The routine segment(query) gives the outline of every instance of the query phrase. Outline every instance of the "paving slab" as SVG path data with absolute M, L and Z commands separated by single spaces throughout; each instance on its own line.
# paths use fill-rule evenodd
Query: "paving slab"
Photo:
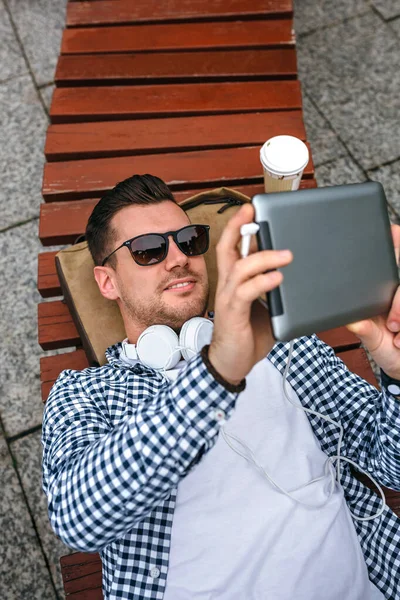
M 388 202 L 399 220 L 400 220 L 400 160 L 393 163 L 368 172 L 369 177 L 373 180 L 378 181 L 383 185 Z
M 0 85 L 0 129 L 2 133 L 2 142 L 0 146 L 0 204 L 2 208 L 0 223 L 0 230 L 39 215 L 39 207 L 41 200 L 41 186 L 44 160 L 43 149 L 48 120 L 30 76 L 23 76 L 8 81 Z
M 319 187 L 356 183 L 363 182 L 368 180 L 363 172 L 352 159 L 349 155 L 341 157 L 330 162 L 316 167 L 315 174 Z
M 326 120 L 318 111 L 308 96 L 303 89 L 303 118 L 306 129 L 308 142 L 310 142 L 315 166 L 316 166 L 348 154 L 346 150 L 336 134 L 331 128 Z
M 390 27 L 392 28 L 399 38 L 400 38 L 400 17 L 394 20 L 389 23 Z
M 60 557 L 72 552 L 54 533 L 49 522 L 46 497 L 42 489 L 42 470 L 41 466 L 42 460 L 41 432 L 37 431 L 16 441 L 11 444 L 11 450 L 16 462 L 16 467 L 19 473 L 26 498 L 38 532 L 59 596 L 63 598 L 63 588 L 61 572 L 59 561 Z
M 2 292 L 0 296 L 0 309 L 2 317 L 0 321 L 0 352 L 4 359 L 0 364 L 0 413 L 8 438 L 41 424 L 43 412 L 40 381 L 40 358 L 46 355 L 59 354 L 73 349 L 67 348 L 44 353 L 37 341 L 37 305 L 43 300 L 37 291 L 37 263 L 39 251 L 59 250 L 63 246 L 56 246 L 43 249 L 38 238 L 38 219 L 5 232 L 0 233 L 0 271 L 2 275 Z
M 362 92 L 359 97 L 347 102 L 328 111 L 324 110 L 325 114 L 329 113 L 329 117 L 336 131 L 347 145 L 350 152 L 359 162 L 365 170 L 372 169 L 384 163 L 400 158 L 400 132 L 398 115 L 400 111 L 400 97 L 385 100 L 385 92 L 376 93 L 371 90 Z
M 28 68 L 26 64 L 16 37 L 7 11 L 2 1 L 0 3 L 0 82 L 8 79 L 28 72 Z
M 62 35 L 62 31 L 65 26 L 65 20 L 66 0 L 36 0 L 32 2 L 17 0 L 7 0 L 11 13 L 37 84 L 40 85 L 53 81 L 56 64 L 59 52 Z
M 56 600 L 57 596 L 52 584 L 49 572 L 46 567 L 44 559 L 23 495 L 4 437 L 0 433 L 0 478 L 2 489 L 0 496 L 0 516 L 1 544 L 2 548 L 0 564 L 0 598 L 7 600 Z
M 400 16 L 400 4 L 399 0 L 372 0 L 372 4 L 384 19 L 391 19 L 397 16 Z
M 318 28 L 323 28 L 342 21 L 349 18 L 363 13 L 367 11 L 369 7 L 367 0 L 336 0 L 333 3 L 332 0 L 320 0 L 316 3 L 315 0 L 294 0 L 294 16 L 295 30 L 297 35 L 306 33 L 314 30 Z
M 4 358 L 0 365 L 0 410 L 7 436 L 12 436 L 42 423 L 43 406 L 41 400 L 40 383 L 39 358 L 44 355 L 37 341 L 37 305 L 41 299 L 36 289 L 37 281 L 37 256 L 41 247 L 38 237 L 38 220 L 31 222 L 9 230 L 0 234 L 0 271 L 2 275 L 2 292 L 0 296 L 0 309 L 2 317 L 0 321 L 0 353 Z
M 348 144 L 350 151 L 365 169 L 370 169 L 400 157 L 400 137 L 398 133 L 398 115 L 400 111 L 400 70 L 397 65 L 400 48 L 399 39 L 390 27 L 371 11 L 371 13 L 323 31 L 316 32 L 300 40 L 298 53 L 299 75 L 303 87 L 322 113 L 326 116 L 337 135 Z

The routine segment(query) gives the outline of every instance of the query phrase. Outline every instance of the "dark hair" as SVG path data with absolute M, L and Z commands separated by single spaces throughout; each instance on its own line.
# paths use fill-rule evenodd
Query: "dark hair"
M 115 233 L 112 229 L 110 223 L 115 214 L 124 208 L 133 205 L 144 205 L 157 204 L 167 200 L 176 202 L 171 190 L 161 179 L 152 175 L 146 174 L 144 175 L 135 175 L 119 183 L 102 197 L 93 210 L 89 218 L 85 233 L 89 249 L 95 264 L 100 265 L 105 257 L 113 250 L 112 244 L 115 239 Z M 116 264 L 116 253 L 110 259 L 108 264 L 114 268 Z

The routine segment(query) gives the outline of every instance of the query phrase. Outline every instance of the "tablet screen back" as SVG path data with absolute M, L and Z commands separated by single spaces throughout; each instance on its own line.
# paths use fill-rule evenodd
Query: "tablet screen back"
M 285 279 L 279 287 L 268 294 L 268 299 L 275 338 L 283 341 L 322 331 L 374 316 L 389 311 L 398 282 L 398 274 L 383 186 L 377 182 L 365 183 L 270 194 L 259 194 L 252 199 L 255 210 L 255 220 L 260 226 L 258 241 L 260 249 L 290 249 L 294 256 L 293 262 L 282 270 Z

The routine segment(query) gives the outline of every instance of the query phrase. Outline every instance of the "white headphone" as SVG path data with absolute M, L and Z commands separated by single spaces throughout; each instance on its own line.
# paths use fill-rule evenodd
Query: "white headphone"
M 208 319 L 201 317 L 194 317 L 184 323 L 181 329 L 179 337 L 172 328 L 166 325 L 154 325 L 149 327 L 141 333 L 136 344 L 130 344 L 126 341 L 123 342 L 122 350 L 126 359 L 139 361 L 144 365 L 151 368 L 159 370 L 166 370 L 173 369 L 182 358 L 188 360 L 200 352 L 203 347 L 211 342 L 213 327 L 213 323 Z

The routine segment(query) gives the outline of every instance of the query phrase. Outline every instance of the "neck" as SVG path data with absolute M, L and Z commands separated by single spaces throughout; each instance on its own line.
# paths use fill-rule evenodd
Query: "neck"
M 129 344 L 137 344 L 137 341 L 142 332 L 148 327 L 152 325 L 161 324 L 156 322 L 147 325 L 136 323 L 122 314 L 121 312 L 123 318 L 125 329 L 127 339 Z M 171 324 L 163 323 L 163 324 L 167 325 L 173 329 L 179 335 L 180 330 L 183 324 L 178 328 L 177 328 Z M 207 310 L 202 317 L 209 318 Z

